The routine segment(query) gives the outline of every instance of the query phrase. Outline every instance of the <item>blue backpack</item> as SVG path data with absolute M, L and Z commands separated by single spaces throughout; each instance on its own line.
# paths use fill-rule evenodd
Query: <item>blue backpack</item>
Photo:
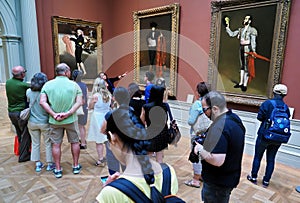
M 280 143 L 287 143 L 291 135 L 290 130 L 290 123 L 289 116 L 287 112 L 287 106 L 285 103 L 283 106 L 279 105 L 278 106 L 274 100 L 270 100 L 270 101 L 274 107 L 274 108 L 268 121 L 267 120 L 268 124 L 267 132 L 264 136 L 266 139 L 272 141 Z
M 152 200 L 147 197 L 141 190 L 130 181 L 126 179 L 122 178 L 120 178 L 116 180 L 108 184 L 108 185 L 113 187 L 119 190 L 126 195 L 135 202 L 138 203 L 152 203 Z M 162 192 L 161 192 L 164 197 L 166 203 L 186 203 L 183 200 L 175 195 L 171 195 L 171 175 L 170 168 L 166 165 L 168 164 L 161 163 L 161 164 L 163 171 L 163 179 Z

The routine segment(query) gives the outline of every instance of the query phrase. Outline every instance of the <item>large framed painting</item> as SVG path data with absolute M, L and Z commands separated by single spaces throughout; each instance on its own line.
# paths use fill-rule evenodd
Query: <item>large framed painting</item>
M 208 76 L 208 81 L 214 90 L 218 90 L 224 94 L 229 102 L 258 106 L 265 100 L 272 96 L 272 89 L 275 84 L 280 82 L 283 64 L 291 1 L 289 0 L 232 0 L 228 1 L 212 1 L 211 6 L 212 11 L 211 20 L 210 47 L 210 58 Z
M 97 75 L 102 69 L 102 42 L 101 33 L 102 27 L 101 23 L 97 22 L 91 22 L 79 19 L 74 19 L 57 16 L 52 16 L 52 23 L 54 50 L 55 65 L 63 62 L 69 65 L 72 70 L 77 69 L 81 70 L 84 74 L 83 79 L 86 83 L 91 84 Z
M 176 95 L 177 71 L 178 34 L 179 20 L 179 4 L 174 4 L 138 11 L 133 12 L 134 28 L 134 80 L 143 88 L 145 85 L 144 77 L 146 72 L 149 71 L 153 73 L 154 77 L 154 81 L 159 78 L 164 78 L 166 85 L 170 90 L 170 94 Z

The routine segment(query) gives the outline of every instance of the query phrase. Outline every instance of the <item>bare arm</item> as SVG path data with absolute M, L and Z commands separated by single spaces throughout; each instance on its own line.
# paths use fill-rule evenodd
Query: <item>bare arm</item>
M 94 106 L 97 101 L 98 101 L 98 97 L 95 95 L 93 95 L 92 98 L 89 103 L 88 106 L 89 109 L 94 109 Z
M 83 101 L 82 99 L 82 95 L 77 95 L 76 100 L 74 104 L 71 108 L 67 113 L 69 113 L 69 115 L 67 117 L 71 115 L 76 112 L 79 107 L 82 106 Z
M 68 117 L 74 113 L 82 104 L 82 97 L 83 96 L 79 95 L 76 97 L 76 101 L 74 105 L 66 112 L 54 112 L 48 103 L 48 99 L 46 94 L 42 93 L 40 99 L 40 104 L 50 116 L 52 116 L 54 119 L 59 121 L 64 119 Z
M 201 144 L 197 143 L 194 149 L 194 153 L 197 154 L 199 153 L 200 157 L 210 164 L 218 167 L 222 166 L 224 164 L 226 156 L 226 154 L 217 154 L 211 153 L 206 151 Z
M 105 118 L 100 129 L 100 133 L 106 134 L 107 120 L 106 122 Z
M 144 125 L 146 126 L 145 113 L 145 111 L 143 107 L 142 106 L 142 110 L 141 113 L 140 118 Z
M 40 99 L 40 105 L 44 108 L 47 113 L 55 119 L 57 118 L 58 114 L 59 113 L 54 112 L 48 103 L 48 99 L 46 94 L 42 93 L 41 92 Z

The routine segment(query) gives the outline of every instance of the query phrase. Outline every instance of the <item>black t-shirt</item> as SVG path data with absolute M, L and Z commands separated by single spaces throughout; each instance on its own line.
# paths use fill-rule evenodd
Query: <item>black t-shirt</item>
M 241 165 L 243 153 L 245 136 L 245 129 L 239 117 L 230 110 L 217 118 L 213 123 L 209 129 L 208 134 L 205 140 L 204 145 L 205 150 L 215 154 L 226 154 L 225 161 L 221 167 L 214 166 L 208 163 L 204 160 L 202 160 L 202 176 L 205 182 L 214 184 L 219 186 L 226 187 L 230 187 L 234 188 L 238 185 L 241 173 Z

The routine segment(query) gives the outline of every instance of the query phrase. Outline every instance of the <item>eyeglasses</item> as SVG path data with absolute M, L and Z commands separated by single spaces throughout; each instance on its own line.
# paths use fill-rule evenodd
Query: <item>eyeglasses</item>
M 23 70 L 22 73 L 26 73 L 27 71 L 28 70 Z
M 206 107 L 204 108 L 203 109 L 204 114 L 207 110 L 211 109 L 211 107 Z

